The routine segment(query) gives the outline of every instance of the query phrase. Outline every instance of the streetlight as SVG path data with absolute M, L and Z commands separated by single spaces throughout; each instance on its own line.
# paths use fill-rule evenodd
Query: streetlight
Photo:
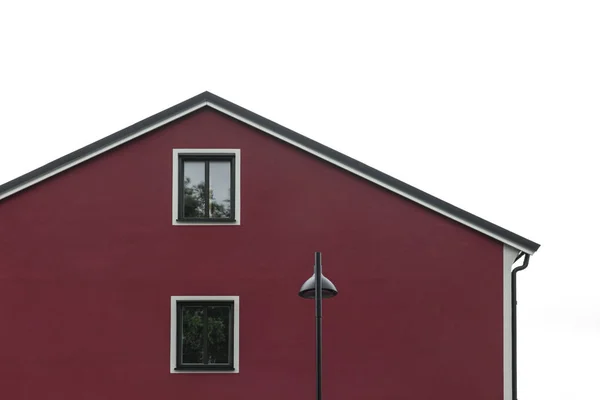
M 339 293 L 333 283 L 322 274 L 321 253 L 315 251 L 315 260 L 314 275 L 303 284 L 299 292 L 300 297 L 308 299 L 315 299 L 316 321 L 316 378 L 317 382 L 316 391 L 317 394 L 316 399 L 321 400 L 321 376 L 322 354 L 322 299 L 336 296 Z

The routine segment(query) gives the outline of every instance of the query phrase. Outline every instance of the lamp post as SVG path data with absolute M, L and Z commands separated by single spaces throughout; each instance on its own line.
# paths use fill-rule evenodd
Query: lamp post
M 322 299 L 336 296 L 338 292 L 333 283 L 322 274 L 321 253 L 315 251 L 315 258 L 314 275 L 303 284 L 299 292 L 300 297 L 308 299 L 315 299 L 316 329 L 316 399 L 321 400 L 321 390 L 322 342 Z

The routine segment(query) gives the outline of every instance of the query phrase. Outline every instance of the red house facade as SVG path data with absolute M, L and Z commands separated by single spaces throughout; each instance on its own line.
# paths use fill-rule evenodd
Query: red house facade
M 324 271 L 341 293 L 324 303 L 323 394 L 324 399 L 412 399 L 509 400 L 512 388 L 511 268 L 518 255 L 532 255 L 540 246 L 212 94 L 206 92 L 0 186 L 0 397 L 7 399 L 58 399 L 65 400 L 207 398 L 224 400 L 253 399 L 309 399 L 314 397 L 314 305 L 297 297 L 299 287 L 312 272 L 313 252 L 323 252 Z

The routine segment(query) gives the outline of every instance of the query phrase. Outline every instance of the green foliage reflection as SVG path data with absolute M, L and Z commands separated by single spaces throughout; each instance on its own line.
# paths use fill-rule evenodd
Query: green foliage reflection
M 207 307 L 185 307 L 182 312 L 182 363 L 204 364 L 225 363 L 229 362 L 228 348 L 229 340 L 229 307 L 208 307 L 208 314 L 206 316 Z M 204 349 L 206 344 L 208 352 L 205 359 Z M 205 330 L 205 322 L 207 325 Z
M 190 218 L 204 218 L 209 216 L 206 215 L 207 209 L 207 193 L 205 183 L 202 182 L 197 185 L 192 185 L 190 177 L 184 177 L 184 216 Z M 229 199 L 219 202 L 215 199 L 213 190 L 211 188 L 208 192 L 210 218 L 231 218 L 231 207 Z

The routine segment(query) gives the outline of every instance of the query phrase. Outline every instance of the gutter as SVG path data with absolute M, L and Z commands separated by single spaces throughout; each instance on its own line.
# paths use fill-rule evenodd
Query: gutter
M 517 400 L 517 278 L 517 272 L 524 270 L 528 267 L 530 255 L 521 251 L 514 262 L 518 261 L 523 255 L 525 257 L 522 265 L 514 268 L 511 272 L 511 290 L 512 322 L 511 326 L 512 332 L 512 400 Z

